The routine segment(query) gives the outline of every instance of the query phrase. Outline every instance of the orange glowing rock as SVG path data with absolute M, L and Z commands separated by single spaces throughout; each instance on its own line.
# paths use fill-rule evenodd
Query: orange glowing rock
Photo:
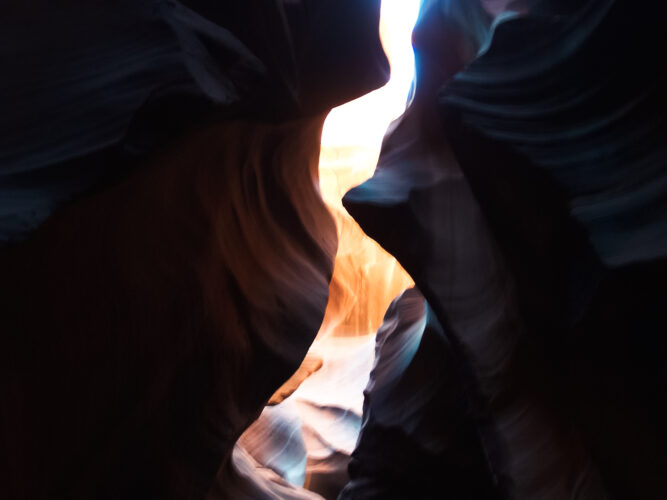
M 419 2 L 385 1 L 382 6 L 380 29 L 381 39 L 391 65 L 392 77 L 384 87 L 333 110 L 325 122 L 320 160 L 320 187 L 325 201 L 336 221 L 339 241 L 327 310 L 319 335 L 354 336 L 373 334 L 381 324 L 386 309 L 396 296 L 413 285 L 413 281 L 396 260 L 365 234 L 344 209 L 341 200 L 346 191 L 372 177 L 378 159 L 382 138 L 389 124 L 403 113 L 414 74 L 414 60 L 410 40 Z
M 385 312 L 392 300 L 404 290 L 413 285 L 413 281 L 397 261 L 373 240 L 367 236 L 340 204 L 340 198 L 335 205 L 324 196 L 335 220 L 338 232 L 338 250 L 336 256 L 333 275 L 329 289 L 329 301 L 319 336 L 333 335 L 342 336 L 360 336 L 374 333 L 380 325 Z M 343 192 L 356 183 L 355 172 L 337 169 L 339 185 L 346 185 Z M 328 165 L 320 162 L 320 172 Z

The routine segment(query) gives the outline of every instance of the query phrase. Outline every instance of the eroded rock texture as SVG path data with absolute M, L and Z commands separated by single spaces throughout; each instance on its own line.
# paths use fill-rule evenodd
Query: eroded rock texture
M 100 184 L 105 185 L 138 165 L 146 156 L 188 131 L 215 120 L 254 119 L 273 122 L 322 113 L 384 83 L 389 68 L 378 37 L 379 1 L 250 0 L 246 2 L 205 0 L 103 0 L 93 3 L 75 1 L 56 7 L 47 0 L 27 2 L 12 0 L 4 4 L 0 40 L 4 77 L 0 85 L 0 245 L 23 239 L 58 207 Z
M 303 486 L 327 499 L 336 499 L 349 480 L 347 468 L 360 431 L 363 402 L 363 393 L 373 364 L 375 340 L 375 335 L 354 337 L 342 337 L 330 336 L 317 339 L 312 345 L 307 358 L 317 356 L 323 361 L 320 369 L 313 373 L 286 399 L 279 404 L 266 407 L 259 418 L 244 432 L 238 443 L 260 464 L 293 485 Z
M 493 495 L 493 486 L 475 428 L 468 412 L 468 401 L 448 342 L 439 324 L 420 293 L 414 288 L 406 291 L 392 303 L 376 336 L 375 362 L 365 394 L 362 429 L 349 469 L 351 480 L 339 499 L 367 499 L 372 498 L 395 499 L 409 498 L 436 499 L 448 496 L 455 498 L 488 498 Z
M 323 319 L 336 244 L 335 226 L 320 197 L 317 180 L 320 132 L 327 109 L 379 86 L 386 78 L 386 61 L 378 39 L 379 1 L 257 1 L 237 2 L 71 2 L 57 7 L 48 2 L 13 2 L 3 6 L 2 29 L 3 74 L 0 121 L 0 231 L 4 247 L 0 256 L 0 490 L 6 499 L 78 498 L 242 498 L 285 498 L 280 491 L 302 498 L 304 494 L 251 475 L 251 462 L 239 449 L 234 470 L 231 456 L 238 436 L 258 415 L 270 396 L 299 366 Z
M 343 203 L 364 230 L 400 261 L 429 302 L 447 335 L 490 467 L 496 495 L 519 499 L 610 498 L 664 498 L 667 494 L 661 471 L 667 470 L 667 442 L 665 432 L 665 276 L 664 150 L 665 76 L 661 6 L 620 1 L 536 2 L 531 14 L 504 18 L 495 28 L 489 47 L 456 77 L 450 77 L 474 57 L 474 32 L 453 9 L 425 9 L 415 31 L 418 69 L 416 97 L 404 115 L 389 130 L 374 178 L 348 193 Z M 436 102 L 437 88 L 448 82 Z

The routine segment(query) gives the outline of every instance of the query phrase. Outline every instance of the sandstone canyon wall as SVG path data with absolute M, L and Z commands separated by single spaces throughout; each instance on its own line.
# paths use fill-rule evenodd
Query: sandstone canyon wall
M 379 1 L 258 1 L 238 2 L 187 1 L 71 2 L 59 7 L 49 2 L 11 2 L 2 9 L 3 82 L 1 86 L 0 252 L 0 392 L 1 491 L 6 499 L 70 498 L 241 498 L 275 498 L 291 488 L 254 476 L 241 450 L 232 454 L 237 437 L 260 413 L 273 392 L 298 368 L 323 319 L 336 246 L 336 227 L 319 194 L 317 173 L 321 128 L 328 109 L 384 84 L 388 69 L 378 36 Z

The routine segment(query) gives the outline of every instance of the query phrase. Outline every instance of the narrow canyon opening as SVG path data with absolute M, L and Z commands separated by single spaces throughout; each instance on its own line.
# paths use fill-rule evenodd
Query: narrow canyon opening
M 401 116 L 407 106 L 414 82 L 415 70 L 411 36 L 420 9 L 420 0 L 382 0 L 380 23 L 380 37 L 391 68 L 390 81 L 383 87 L 332 110 L 327 117 L 323 130 L 319 168 L 321 194 L 336 223 L 338 244 L 328 302 L 322 326 L 301 367 L 276 393 L 262 416 L 242 437 L 241 443 L 258 461 L 295 485 L 314 490 L 328 498 L 335 498 L 346 481 L 346 467 L 361 425 L 363 394 L 374 361 L 375 335 L 391 302 L 415 283 L 398 262 L 377 243 L 365 234 L 341 204 L 347 191 L 372 177 L 379 156 L 383 138 L 392 121 Z

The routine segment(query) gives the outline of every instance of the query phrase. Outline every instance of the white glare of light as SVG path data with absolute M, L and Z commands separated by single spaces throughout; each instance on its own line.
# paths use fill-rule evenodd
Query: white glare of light
M 380 32 L 384 48 L 389 58 L 391 67 L 391 78 L 387 85 L 356 100 L 332 110 L 325 124 L 322 139 L 323 148 L 350 147 L 361 146 L 373 148 L 381 139 L 389 123 L 403 113 L 414 76 L 414 57 L 411 44 L 411 35 L 419 10 L 420 0 L 382 0 Z

